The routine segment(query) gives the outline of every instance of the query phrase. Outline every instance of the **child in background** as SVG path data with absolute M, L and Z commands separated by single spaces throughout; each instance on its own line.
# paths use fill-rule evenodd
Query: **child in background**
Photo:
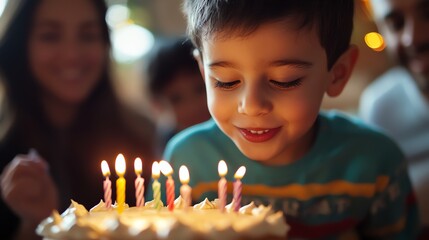
M 207 107 L 205 87 L 204 82 L 198 68 L 198 64 L 192 54 L 193 47 L 192 42 L 183 37 L 165 40 L 154 51 L 149 59 L 147 70 L 148 80 L 148 87 L 152 103 L 159 119 L 158 124 L 160 138 L 161 142 L 159 147 L 162 153 L 166 143 L 173 135 L 182 130 L 193 125 L 200 123 L 209 119 L 210 115 Z
M 214 119 L 180 132 L 168 143 L 164 156 L 176 169 L 185 164 L 190 170 L 190 184 L 193 188 L 193 201 L 200 201 L 207 197 L 212 199 L 217 197 L 217 183 L 219 179 L 217 168 L 220 159 L 226 160 L 229 170 L 226 177 L 231 181 L 236 170 L 243 165 L 248 169 L 243 179 L 242 205 L 253 201 L 258 204 L 270 204 L 277 210 L 282 210 L 291 229 L 287 238 L 348 239 L 364 238 L 379 239 L 414 239 L 418 230 L 418 217 L 404 157 L 397 145 L 384 135 L 367 127 L 361 123 L 337 112 L 320 112 L 321 101 L 325 94 L 332 97 L 338 96 L 346 85 L 358 56 L 358 49 L 350 44 L 353 22 L 354 0 L 313 0 L 309 1 L 293 0 L 187 0 L 184 4 L 184 10 L 187 17 L 189 34 L 199 53 L 198 62 L 206 84 L 209 111 Z M 176 181 L 176 197 L 181 183 Z M 229 184 L 228 193 L 233 191 Z

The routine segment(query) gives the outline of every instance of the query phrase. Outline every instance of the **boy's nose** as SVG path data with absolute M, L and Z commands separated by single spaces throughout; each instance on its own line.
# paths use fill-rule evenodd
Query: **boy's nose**
M 263 90 L 256 87 L 250 87 L 244 90 L 238 104 L 238 112 L 245 115 L 252 116 L 258 116 L 267 114 L 272 111 L 273 107 L 271 101 L 267 95 Z

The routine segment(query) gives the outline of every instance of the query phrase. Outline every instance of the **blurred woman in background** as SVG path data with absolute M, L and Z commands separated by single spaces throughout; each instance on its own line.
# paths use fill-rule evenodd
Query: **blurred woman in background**
M 53 209 L 64 210 L 69 205 L 72 198 L 87 207 L 92 207 L 103 197 L 101 165 L 101 160 L 107 160 L 114 177 L 114 161 L 118 153 L 124 153 L 129 170 L 135 157 L 143 158 L 143 176 L 149 180 L 151 164 L 154 158 L 154 125 L 147 118 L 131 111 L 119 102 L 113 88 L 109 74 L 110 55 L 110 45 L 108 28 L 105 21 L 106 7 L 104 0 L 23 0 L 6 29 L 0 44 L 0 71 L 5 97 L 1 107 L 0 124 L 0 168 L 1 176 L 0 227 L 0 239 L 37 239 L 35 228 L 41 220 L 51 214 Z M 127 202 L 134 205 L 132 180 L 135 176 L 133 171 L 128 170 Z

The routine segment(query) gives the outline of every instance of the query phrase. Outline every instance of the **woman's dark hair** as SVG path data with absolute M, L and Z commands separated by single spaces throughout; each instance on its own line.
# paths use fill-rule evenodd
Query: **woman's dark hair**
M 184 12 L 187 18 L 188 26 L 188 34 L 195 45 L 200 51 L 202 46 L 201 41 L 212 36 L 213 33 L 238 34 L 245 36 L 256 30 L 260 25 L 268 22 L 281 21 L 287 19 L 296 19 L 298 30 L 305 27 L 316 27 L 321 45 L 326 50 L 328 63 L 328 69 L 330 69 L 342 53 L 346 51 L 349 47 L 353 26 L 354 4 L 354 0 L 185 0 L 183 7 Z

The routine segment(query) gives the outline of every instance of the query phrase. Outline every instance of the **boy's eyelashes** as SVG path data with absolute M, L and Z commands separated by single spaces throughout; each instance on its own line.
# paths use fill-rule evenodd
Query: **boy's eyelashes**
M 216 88 L 227 89 L 231 89 L 233 88 L 240 83 L 240 80 L 236 80 L 231 82 L 223 82 L 218 80 L 214 80 L 214 87 Z
M 294 88 L 300 86 L 302 82 L 302 78 L 298 78 L 298 79 L 291 81 L 285 82 L 281 82 L 273 80 L 270 80 L 270 83 L 276 87 L 282 89 L 289 89 Z
M 274 80 L 269 80 L 270 84 L 277 88 L 282 89 L 291 89 L 300 86 L 302 82 L 302 78 L 298 78 L 298 79 L 291 81 L 286 82 L 282 82 Z M 229 82 L 223 82 L 218 80 L 214 80 L 214 86 L 215 88 L 219 88 L 227 90 L 233 89 L 235 87 L 242 81 L 238 80 L 237 80 Z

